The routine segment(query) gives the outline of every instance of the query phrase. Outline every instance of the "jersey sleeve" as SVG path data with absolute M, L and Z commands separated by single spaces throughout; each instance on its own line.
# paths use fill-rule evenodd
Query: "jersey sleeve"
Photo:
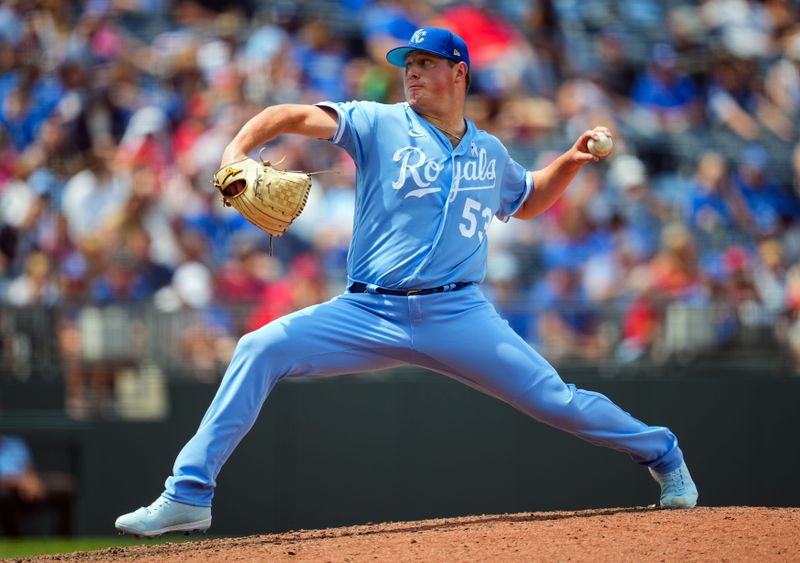
M 353 159 L 357 166 L 361 165 L 372 147 L 376 146 L 375 131 L 377 105 L 373 102 L 354 101 L 344 102 L 334 102 L 327 101 L 316 104 L 318 106 L 335 110 L 338 116 L 338 125 L 333 137 L 327 140 L 344 149 Z
M 499 180 L 500 194 L 500 205 L 498 210 L 495 215 L 500 221 L 506 222 L 517 212 L 530 195 L 534 189 L 532 173 L 514 160 L 506 153 L 506 165 L 502 167 L 503 175 Z

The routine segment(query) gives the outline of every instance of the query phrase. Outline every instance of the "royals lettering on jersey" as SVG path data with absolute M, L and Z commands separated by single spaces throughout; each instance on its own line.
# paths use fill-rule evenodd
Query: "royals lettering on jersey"
M 434 193 L 442 190 L 442 187 L 429 188 L 430 184 L 437 180 L 443 168 L 442 164 L 428 158 L 422 150 L 413 146 L 406 146 L 397 150 L 394 154 L 392 160 L 400 163 L 399 177 L 392 184 L 393 189 L 399 190 L 404 187 L 410 179 L 418 188 L 406 192 L 405 197 L 421 197 L 427 194 Z
M 454 149 L 446 137 L 405 103 L 388 105 L 371 102 L 320 103 L 336 111 L 340 120 L 332 142 L 347 150 L 357 166 L 356 199 L 352 240 L 348 256 L 348 274 L 352 280 L 393 288 L 425 288 L 458 281 L 481 282 L 485 274 L 488 228 L 494 216 L 506 222 L 519 208 L 533 189 L 531 174 L 512 159 L 500 141 L 467 121 L 467 131 L 458 146 Z
M 396 189 L 400 189 L 411 179 L 419 188 L 407 192 L 404 197 L 419 197 L 442 190 L 442 187 L 429 188 L 438 178 L 443 168 L 441 164 L 434 160 L 428 158 L 421 148 L 411 146 L 406 146 L 397 150 L 393 156 L 393 161 L 401 163 L 398 177 L 391 185 Z M 495 189 L 496 171 L 496 159 L 488 159 L 485 148 L 477 149 L 473 141 L 474 153 L 470 154 L 475 158 L 464 161 L 460 159 L 454 161 L 455 172 L 450 197 L 451 201 L 461 191 L 491 189 Z M 480 185 L 473 185 L 469 182 L 480 182 Z M 467 181 L 462 186 L 462 180 Z

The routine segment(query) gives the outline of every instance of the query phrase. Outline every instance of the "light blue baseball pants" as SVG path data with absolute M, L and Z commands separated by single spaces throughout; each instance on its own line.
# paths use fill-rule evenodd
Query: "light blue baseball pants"
M 262 404 L 278 381 L 287 377 L 324 376 L 370 371 L 409 363 L 437 371 L 503 401 L 536 420 L 571 433 L 591 443 L 628 453 L 637 463 L 665 472 L 677 468 L 684 459 L 676 438 L 667 428 L 647 425 L 629 415 L 603 395 L 565 384 L 551 365 L 514 332 L 475 285 L 457 291 L 405 297 L 368 293 L 346 294 L 286 316 L 242 337 L 218 390 L 197 431 L 176 458 L 172 476 L 167 479 L 164 497 L 197 506 L 210 506 L 219 470 L 258 417 Z

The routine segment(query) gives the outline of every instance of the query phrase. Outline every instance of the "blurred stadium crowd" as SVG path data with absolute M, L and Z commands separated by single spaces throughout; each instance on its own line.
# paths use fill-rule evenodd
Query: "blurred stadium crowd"
M 105 387 L 106 360 L 182 367 L 192 376 L 219 378 L 238 336 L 284 314 L 342 292 L 353 205 L 354 166 L 344 152 L 324 142 L 289 136 L 270 143 L 264 155 L 290 169 L 336 171 L 316 176 L 308 208 L 269 255 L 267 238 L 220 202 L 209 181 L 225 146 L 245 120 L 271 103 L 357 99 L 402 102 L 402 74 L 384 61 L 386 49 L 404 42 L 421 24 L 448 27 L 467 39 L 474 68 L 467 117 L 504 141 L 517 161 L 535 169 L 568 147 L 582 130 L 602 123 L 615 131 L 615 155 L 605 163 L 586 167 L 563 198 L 541 218 L 493 227 L 486 290 L 515 329 L 553 361 L 665 361 L 747 349 L 800 359 L 800 136 L 800 5 L 791 0 L 660 0 L 416 1 L 347 0 L 211 2 L 196 0 L 1 0 L 0 13 L 0 362 L 19 377 L 54 357 L 76 398 L 85 387 Z

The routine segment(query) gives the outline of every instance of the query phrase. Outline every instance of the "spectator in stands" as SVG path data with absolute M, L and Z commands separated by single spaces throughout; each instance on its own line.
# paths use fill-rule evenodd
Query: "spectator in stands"
M 252 311 L 247 320 L 247 331 L 251 331 L 261 327 L 275 319 L 318 302 L 325 294 L 326 289 L 324 281 L 320 275 L 321 270 L 318 258 L 310 254 L 303 254 L 293 259 L 286 275 L 267 284 L 262 293 L 260 301 Z
M 664 331 L 665 311 L 670 302 L 679 302 L 702 306 L 708 304 L 710 297 L 698 264 L 695 241 L 690 231 L 681 223 L 670 223 L 662 231 L 659 251 L 649 262 L 634 269 L 630 276 L 631 289 L 637 294 L 623 316 L 623 338 L 617 350 L 617 357 L 624 361 L 638 360 L 654 349 Z
M 543 281 L 536 285 L 531 292 L 534 307 L 539 313 L 536 322 L 537 342 L 541 342 L 543 353 L 554 361 L 572 359 L 596 360 L 607 356 L 610 344 L 607 340 L 598 312 L 587 299 L 582 287 L 580 270 L 573 267 L 563 266 L 548 269 Z
M 252 304 L 258 300 L 268 284 L 274 281 L 280 271 L 280 266 L 277 260 L 259 249 L 250 240 L 243 240 L 234 245 L 232 255 L 222 266 L 216 276 L 216 292 L 223 300 L 235 303 Z
M 696 169 L 694 182 L 690 184 L 683 211 L 683 217 L 687 224 L 697 232 L 712 238 L 716 235 L 722 236 L 734 229 L 747 230 L 750 226 L 750 216 L 740 195 L 733 187 L 728 167 L 722 155 L 714 151 L 708 151 L 700 156 Z
M 796 31 L 784 39 L 780 57 L 771 65 L 765 76 L 765 92 L 771 101 L 786 119 L 796 123 L 800 113 L 800 31 Z
M 350 57 L 342 38 L 334 34 L 325 19 L 319 18 L 304 24 L 299 33 L 300 39 L 296 45 L 294 55 L 307 80 L 306 89 L 306 95 L 312 98 L 335 100 L 343 100 L 344 92 L 341 78 L 344 73 L 345 67 Z
M 30 450 L 25 441 L 18 436 L 0 435 L 0 525 L 6 535 L 14 537 L 21 535 L 21 519 L 31 506 L 45 499 L 47 492 L 44 482 L 34 467 Z
M 645 164 L 635 156 L 622 154 L 615 158 L 609 167 L 608 178 L 610 186 L 614 189 L 615 205 L 622 222 L 621 227 L 630 243 L 632 249 L 639 255 L 645 258 L 651 258 L 659 248 L 662 224 L 670 217 L 672 210 L 651 188 Z
M 154 297 L 154 302 L 159 310 L 171 316 L 159 318 L 161 334 L 170 344 L 167 361 L 171 367 L 199 380 L 214 381 L 219 377 L 219 370 L 229 359 L 235 346 L 232 321 L 230 312 L 212 301 L 214 288 L 212 274 L 208 267 L 196 261 L 182 263 L 176 270 L 171 284 L 158 291 Z
M 604 251 L 592 255 L 586 263 L 583 273 L 583 284 L 587 297 L 596 307 L 601 308 L 609 306 L 625 306 L 631 297 L 631 273 L 642 264 L 642 256 L 631 246 L 624 231 L 617 227 L 614 234 L 614 240 L 610 247 Z
M 691 77 L 680 71 L 676 53 L 673 47 L 666 43 L 659 43 L 654 46 L 650 64 L 646 72 L 638 77 L 633 85 L 631 96 L 633 102 L 652 115 L 662 133 L 682 133 L 701 124 L 702 110 L 699 89 Z
M 706 292 L 698 262 L 696 243 L 692 233 L 681 223 L 671 223 L 664 228 L 661 239 L 661 245 L 658 253 L 649 263 L 646 267 L 644 282 L 647 288 L 653 289 L 668 299 L 678 299 L 697 303 L 702 301 L 706 296 Z
M 149 168 L 158 184 L 162 179 L 172 156 L 171 138 L 167 129 L 167 116 L 162 108 L 154 106 L 147 106 L 132 112 L 123 136 L 115 152 L 114 168 L 134 169 Z
M 134 227 L 126 231 L 123 243 L 125 252 L 129 253 L 134 263 L 133 268 L 139 275 L 141 287 L 141 295 L 148 299 L 156 292 L 170 283 L 173 275 L 173 269 L 165 262 L 156 259 L 156 253 L 153 249 L 152 238 L 144 228 Z
M 38 168 L 33 171 L 20 161 L 17 172 L 20 177 L 9 182 L 0 196 L 0 253 L 4 256 L 0 265 L 6 264 L 6 275 L 18 275 L 23 269 L 23 265 L 30 254 L 39 251 L 46 251 L 51 258 L 56 260 L 61 257 L 65 241 L 58 238 L 57 233 L 59 217 L 53 200 L 58 192 L 57 179 L 45 168 Z
M 120 212 L 128 199 L 130 187 L 120 178 L 119 171 L 112 164 L 114 153 L 111 147 L 94 150 L 87 155 L 86 166 L 65 184 L 63 200 L 63 212 L 67 220 L 71 238 L 77 244 L 82 244 L 87 237 L 96 238 L 102 236 L 104 228 L 113 215 Z
M 764 132 L 771 132 L 784 141 L 791 141 L 794 137 L 794 127 L 761 92 L 763 91 L 763 77 L 756 69 L 756 61 L 751 59 L 739 59 L 729 56 L 720 56 L 712 64 L 711 79 L 707 94 L 711 123 L 721 131 L 735 136 L 725 142 L 736 144 L 755 142 Z
M 767 238 L 759 242 L 757 258 L 753 270 L 753 278 L 760 299 L 775 321 L 786 309 L 786 303 L 785 298 L 787 273 L 789 266 L 784 249 L 779 239 L 775 238 Z
M 646 358 L 662 334 L 663 312 L 663 305 L 652 290 L 645 289 L 641 294 L 636 297 L 624 312 L 621 325 L 622 332 L 620 340 L 617 345 L 614 354 L 615 359 L 624 363 L 635 361 Z
M 9 284 L 5 298 L 8 303 L 19 307 L 35 305 L 53 305 L 59 301 L 59 287 L 54 275 L 52 264 L 48 256 L 40 252 L 36 252 L 26 256 L 24 272 Z
M 625 38 L 619 33 L 609 29 L 596 38 L 595 43 L 599 59 L 599 68 L 597 72 L 596 80 L 602 83 L 609 93 L 616 107 L 624 111 L 630 106 L 631 88 L 637 78 L 637 67 L 631 59 L 626 49 Z
M 433 20 L 435 25 L 446 28 L 463 38 L 470 47 L 471 71 L 476 89 L 496 98 L 506 96 L 521 88 L 532 94 L 545 95 L 552 95 L 555 90 L 555 71 L 550 60 L 537 53 L 516 27 L 501 14 L 485 8 L 478 3 L 456 5 L 445 9 Z
M 5 75 L 0 93 L 0 125 L 5 128 L 15 149 L 21 152 L 34 142 L 41 126 L 58 104 L 62 93 L 59 84 L 52 78 L 42 75 L 42 69 L 35 63 L 31 63 Z
M 611 248 L 612 242 L 610 235 L 606 230 L 596 228 L 589 216 L 586 203 L 565 198 L 565 202 L 554 211 L 556 229 L 547 235 L 547 240 L 542 251 L 542 257 L 545 268 L 553 267 L 582 268 L 589 258 L 595 254 L 607 251 Z
M 59 473 L 49 473 L 42 475 L 35 468 L 30 448 L 24 439 L 18 436 L 8 435 L 0 435 L 0 535 L 17 537 L 32 531 L 27 521 L 34 513 L 52 509 L 56 517 L 56 524 L 53 530 L 46 533 L 68 537 L 72 531 L 72 521 L 71 506 L 74 486 L 70 475 Z
M 92 301 L 100 304 L 129 303 L 142 300 L 153 293 L 147 287 L 142 275 L 135 267 L 136 265 L 132 256 L 126 250 L 109 256 L 101 273 L 93 281 L 89 290 L 89 296 Z
M 599 122 L 605 123 L 616 132 L 614 141 L 617 148 L 621 149 L 624 145 L 624 130 L 615 126 L 618 120 L 613 111 L 613 104 L 611 94 L 604 89 L 604 83 L 579 75 L 565 80 L 558 86 L 555 96 L 555 101 L 559 116 L 562 133 L 568 137 L 573 134 L 591 128 L 591 124 Z
M 746 248 L 736 245 L 732 245 L 724 252 L 723 257 L 724 276 L 723 281 L 724 293 L 726 304 L 735 314 L 738 335 L 747 340 L 751 333 L 766 329 L 774 325 L 774 318 L 769 313 L 763 302 L 754 277 L 755 269 L 754 263 L 755 259 Z
M 674 48 L 667 43 L 658 43 L 653 47 L 647 68 L 636 78 L 631 91 L 631 100 L 633 104 L 625 121 L 631 130 L 631 136 L 635 139 L 637 155 L 646 163 L 651 174 L 672 172 L 681 162 L 695 157 L 698 149 L 707 146 L 707 138 L 705 114 L 699 87 L 694 79 L 681 68 L 682 64 Z
M 771 175 L 769 169 L 769 154 L 763 146 L 756 144 L 745 146 L 742 152 L 738 167 L 733 176 L 734 185 L 743 200 L 752 218 L 756 233 L 763 235 L 773 235 L 781 229 L 783 220 L 792 221 L 800 217 L 800 201 L 797 196 L 777 185 Z
M 120 181 L 128 185 L 128 196 L 122 207 L 115 213 L 108 212 L 108 221 L 104 226 L 104 235 L 106 239 L 106 246 L 125 247 L 129 245 L 137 246 L 131 250 L 143 258 L 146 252 L 149 259 L 160 264 L 177 264 L 181 257 L 170 211 L 163 197 L 164 189 L 156 170 L 150 166 L 134 165 L 132 169 L 123 168 L 120 172 Z M 142 261 L 141 266 L 150 264 Z

